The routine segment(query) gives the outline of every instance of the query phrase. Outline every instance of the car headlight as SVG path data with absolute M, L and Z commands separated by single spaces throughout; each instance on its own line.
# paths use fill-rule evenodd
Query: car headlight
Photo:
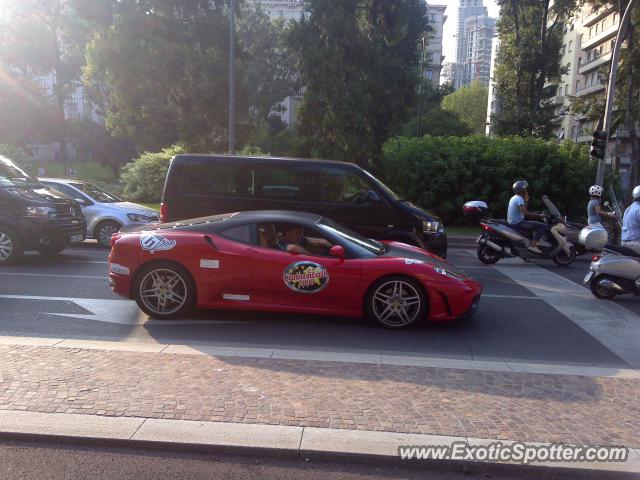
M 41 206 L 27 206 L 25 209 L 25 216 L 42 217 L 50 216 L 55 214 L 55 208 L 51 207 Z
M 148 223 L 151 221 L 151 217 L 143 214 L 129 213 L 128 212 L 127 216 L 132 222 L 139 223 Z
M 424 233 L 436 233 L 443 232 L 444 230 L 444 226 L 441 222 L 437 221 L 429 221 L 423 220 L 423 229 Z
M 463 276 L 439 266 L 434 266 L 433 268 L 435 272 L 445 276 L 459 280 L 463 280 L 464 278 Z

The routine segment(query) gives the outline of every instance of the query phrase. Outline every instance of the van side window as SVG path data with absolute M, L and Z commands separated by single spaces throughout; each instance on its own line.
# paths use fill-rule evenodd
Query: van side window
M 364 179 L 352 172 L 340 168 L 322 167 L 320 176 L 323 202 L 357 204 L 366 204 L 370 203 L 368 195 L 370 191 L 375 193 L 373 187 Z
M 254 168 L 255 182 L 255 197 L 260 198 L 298 200 L 306 200 L 319 201 L 319 196 L 316 191 L 314 182 L 315 172 L 314 167 L 300 166 L 261 165 Z
M 213 162 L 209 163 L 193 164 L 184 169 L 184 175 L 182 181 L 182 192 L 189 195 L 232 196 L 251 196 L 251 178 L 249 169 L 245 166 L 241 165 L 234 165 Z

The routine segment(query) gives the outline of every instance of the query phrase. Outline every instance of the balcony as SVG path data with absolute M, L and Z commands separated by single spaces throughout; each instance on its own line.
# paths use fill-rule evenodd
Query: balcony
M 583 74 L 599 67 L 604 64 L 608 63 L 611 59 L 611 52 L 609 52 L 604 54 L 597 58 L 593 59 L 586 63 L 580 64 L 578 72 L 579 74 Z
M 564 103 L 565 97 L 560 95 L 557 95 L 551 98 L 551 105 L 563 105 Z
M 605 17 L 609 14 L 614 10 L 614 4 L 608 4 L 598 9 L 587 16 L 583 18 L 582 25 L 585 27 L 590 27 Z
M 592 47 L 600 44 L 609 39 L 614 37 L 618 30 L 618 23 L 612 25 L 590 38 L 584 40 L 580 48 L 584 50 L 587 50 Z
M 596 84 L 586 87 L 582 88 L 578 90 L 577 89 L 576 95 L 577 97 L 581 97 L 604 90 L 606 85 L 602 84 Z

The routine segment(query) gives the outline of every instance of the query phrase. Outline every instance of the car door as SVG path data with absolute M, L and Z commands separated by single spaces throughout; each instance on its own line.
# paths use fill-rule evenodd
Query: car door
M 362 261 L 358 259 L 342 259 L 329 256 L 298 254 L 257 245 L 251 252 L 251 264 L 253 271 L 253 302 L 266 306 L 285 307 L 302 311 L 308 310 L 336 314 L 360 311 L 361 306 L 358 301 L 362 278 Z M 307 230 L 309 235 L 317 235 L 317 232 Z
M 385 232 L 393 228 L 394 222 L 394 212 L 374 186 L 366 179 L 349 169 L 332 166 L 320 168 L 320 182 L 322 193 L 322 211 L 318 213 L 369 238 L 381 238 Z

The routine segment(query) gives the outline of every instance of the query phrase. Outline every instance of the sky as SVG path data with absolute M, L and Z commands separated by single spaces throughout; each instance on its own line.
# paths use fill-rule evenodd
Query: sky
M 459 4 L 459 0 L 428 0 L 427 3 L 431 4 L 446 5 L 447 8 L 445 13 L 448 17 L 444 25 L 443 52 L 445 56 L 445 63 L 454 61 L 456 49 L 456 39 L 457 9 Z M 499 9 L 495 1 L 496 0 L 484 0 L 484 3 L 488 10 L 489 15 L 497 19 Z

